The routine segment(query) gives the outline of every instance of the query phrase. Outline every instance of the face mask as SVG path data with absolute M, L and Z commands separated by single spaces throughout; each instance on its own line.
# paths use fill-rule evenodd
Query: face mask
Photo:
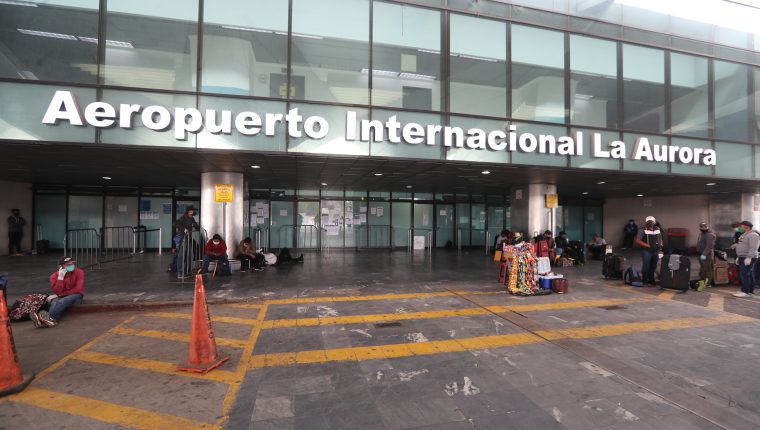
M 701 232 L 706 233 L 708 230 L 709 229 L 700 229 Z
M 738 232 L 742 234 L 745 232 L 745 228 L 743 227 L 739 227 L 735 230 Z
M 76 266 L 74 265 L 69 265 L 65 267 L 65 268 L 67 272 L 73 272 L 75 270 Z

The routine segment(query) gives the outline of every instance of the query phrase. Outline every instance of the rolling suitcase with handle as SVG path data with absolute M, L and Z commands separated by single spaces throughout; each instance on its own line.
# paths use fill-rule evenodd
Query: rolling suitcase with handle
M 660 285 L 661 289 L 672 289 L 684 292 L 688 291 L 690 284 L 690 270 L 691 262 L 689 257 L 675 254 L 670 254 L 663 257 L 661 265 Z

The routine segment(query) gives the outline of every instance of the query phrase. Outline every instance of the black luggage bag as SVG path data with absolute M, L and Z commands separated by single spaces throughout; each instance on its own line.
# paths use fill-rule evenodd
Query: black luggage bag
M 661 289 L 672 289 L 684 292 L 688 291 L 690 279 L 690 270 L 691 262 L 688 256 L 684 256 L 675 254 L 664 255 L 661 264 L 660 285 Z
M 603 260 L 602 273 L 605 279 L 622 279 L 623 275 L 623 269 L 626 265 L 626 260 L 624 257 L 614 254 L 606 254 Z

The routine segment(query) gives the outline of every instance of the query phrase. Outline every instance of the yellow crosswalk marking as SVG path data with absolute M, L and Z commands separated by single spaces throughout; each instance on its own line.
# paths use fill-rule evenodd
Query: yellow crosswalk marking
M 458 291 L 454 292 L 450 291 L 423 293 L 411 293 L 391 294 L 356 296 L 337 296 L 315 297 L 304 297 L 285 299 L 274 299 L 265 301 L 269 305 L 299 304 L 329 302 L 373 301 L 380 300 L 392 300 L 435 297 L 446 297 L 466 295 L 483 295 L 506 294 L 506 291 L 501 290 L 499 291 Z
M 242 378 L 229 371 L 216 369 L 212 372 L 204 374 L 188 372 L 183 372 L 177 371 L 177 364 L 167 362 L 116 355 L 102 353 L 91 351 L 80 351 L 73 354 L 72 358 L 78 360 L 93 363 L 109 365 L 173 375 L 209 380 L 227 384 L 232 384 L 239 383 Z
M 190 334 L 169 331 L 149 330 L 142 330 L 123 327 L 116 327 L 110 331 L 112 333 L 131 336 L 145 337 L 182 342 L 189 343 L 190 339 Z M 221 346 L 225 346 L 243 349 L 247 343 L 243 340 L 232 339 L 226 338 L 220 338 L 216 337 L 215 339 L 217 344 Z
M 707 306 L 707 308 L 717 311 L 724 311 L 725 297 L 721 295 L 717 294 L 710 294 L 709 300 Z
M 102 401 L 90 398 L 31 387 L 22 392 L 8 398 L 9 401 L 25 404 L 40 408 L 88 418 L 107 423 L 129 428 L 159 430 L 217 430 L 221 428 L 214 424 L 201 422 L 181 417 Z
M 445 352 L 457 352 L 543 342 L 547 340 L 556 340 L 566 338 L 579 339 L 609 336 L 617 336 L 642 332 L 661 331 L 734 323 L 753 320 L 751 318 L 732 314 L 727 314 L 707 319 L 700 317 L 595 326 L 564 329 L 541 330 L 534 333 L 519 333 L 414 343 L 408 343 L 322 350 L 316 350 L 254 355 L 250 358 L 249 365 L 255 368 L 338 361 L 359 361 L 388 358 L 407 357 L 415 355 L 427 355 Z
M 660 293 L 659 293 L 657 297 L 663 300 L 672 300 L 674 297 L 676 293 L 675 291 L 664 291 Z
M 256 319 L 239 318 L 235 317 L 217 316 L 212 316 L 212 322 L 227 323 L 245 325 L 255 325 L 257 321 Z M 143 315 L 148 316 L 165 318 L 184 319 L 192 319 L 192 314 L 188 313 L 162 312 L 149 312 Z
M 446 318 L 464 316 L 486 315 L 492 313 L 513 312 L 526 312 L 568 309 L 584 307 L 595 307 L 628 304 L 658 300 L 654 297 L 636 297 L 638 298 L 560 302 L 523 305 L 501 306 L 491 306 L 472 308 L 418 312 L 359 315 L 332 317 L 286 319 L 274 320 L 265 320 L 261 329 L 272 329 L 290 327 L 298 327 L 343 324 L 372 323 L 420 319 Z

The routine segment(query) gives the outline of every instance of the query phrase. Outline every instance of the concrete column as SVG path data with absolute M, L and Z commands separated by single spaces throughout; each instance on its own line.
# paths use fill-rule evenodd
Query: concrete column
M 743 193 L 741 197 L 742 203 L 741 220 L 747 220 L 753 223 L 755 229 L 760 231 L 760 194 Z
M 228 257 L 233 258 L 239 242 L 245 237 L 244 224 L 247 195 L 243 173 L 225 172 L 202 173 L 201 196 L 201 227 L 206 230 L 210 238 L 215 234 L 220 234 L 228 246 Z M 216 202 L 215 189 L 215 184 L 230 184 L 234 187 L 233 192 L 233 201 L 225 204 Z
M 531 184 L 527 185 L 513 187 L 511 194 L 511 223 L 513 231 L 520 232 L 527 238 L 533 237 L 534 234 L 541 233 L 546 230 L 553 230 L 554 224 L 552 217 L 552 209 L 547 209 L 545 203 L 545 196 L 548 194 L 556 194 L 556 185 L 550 184 Z

